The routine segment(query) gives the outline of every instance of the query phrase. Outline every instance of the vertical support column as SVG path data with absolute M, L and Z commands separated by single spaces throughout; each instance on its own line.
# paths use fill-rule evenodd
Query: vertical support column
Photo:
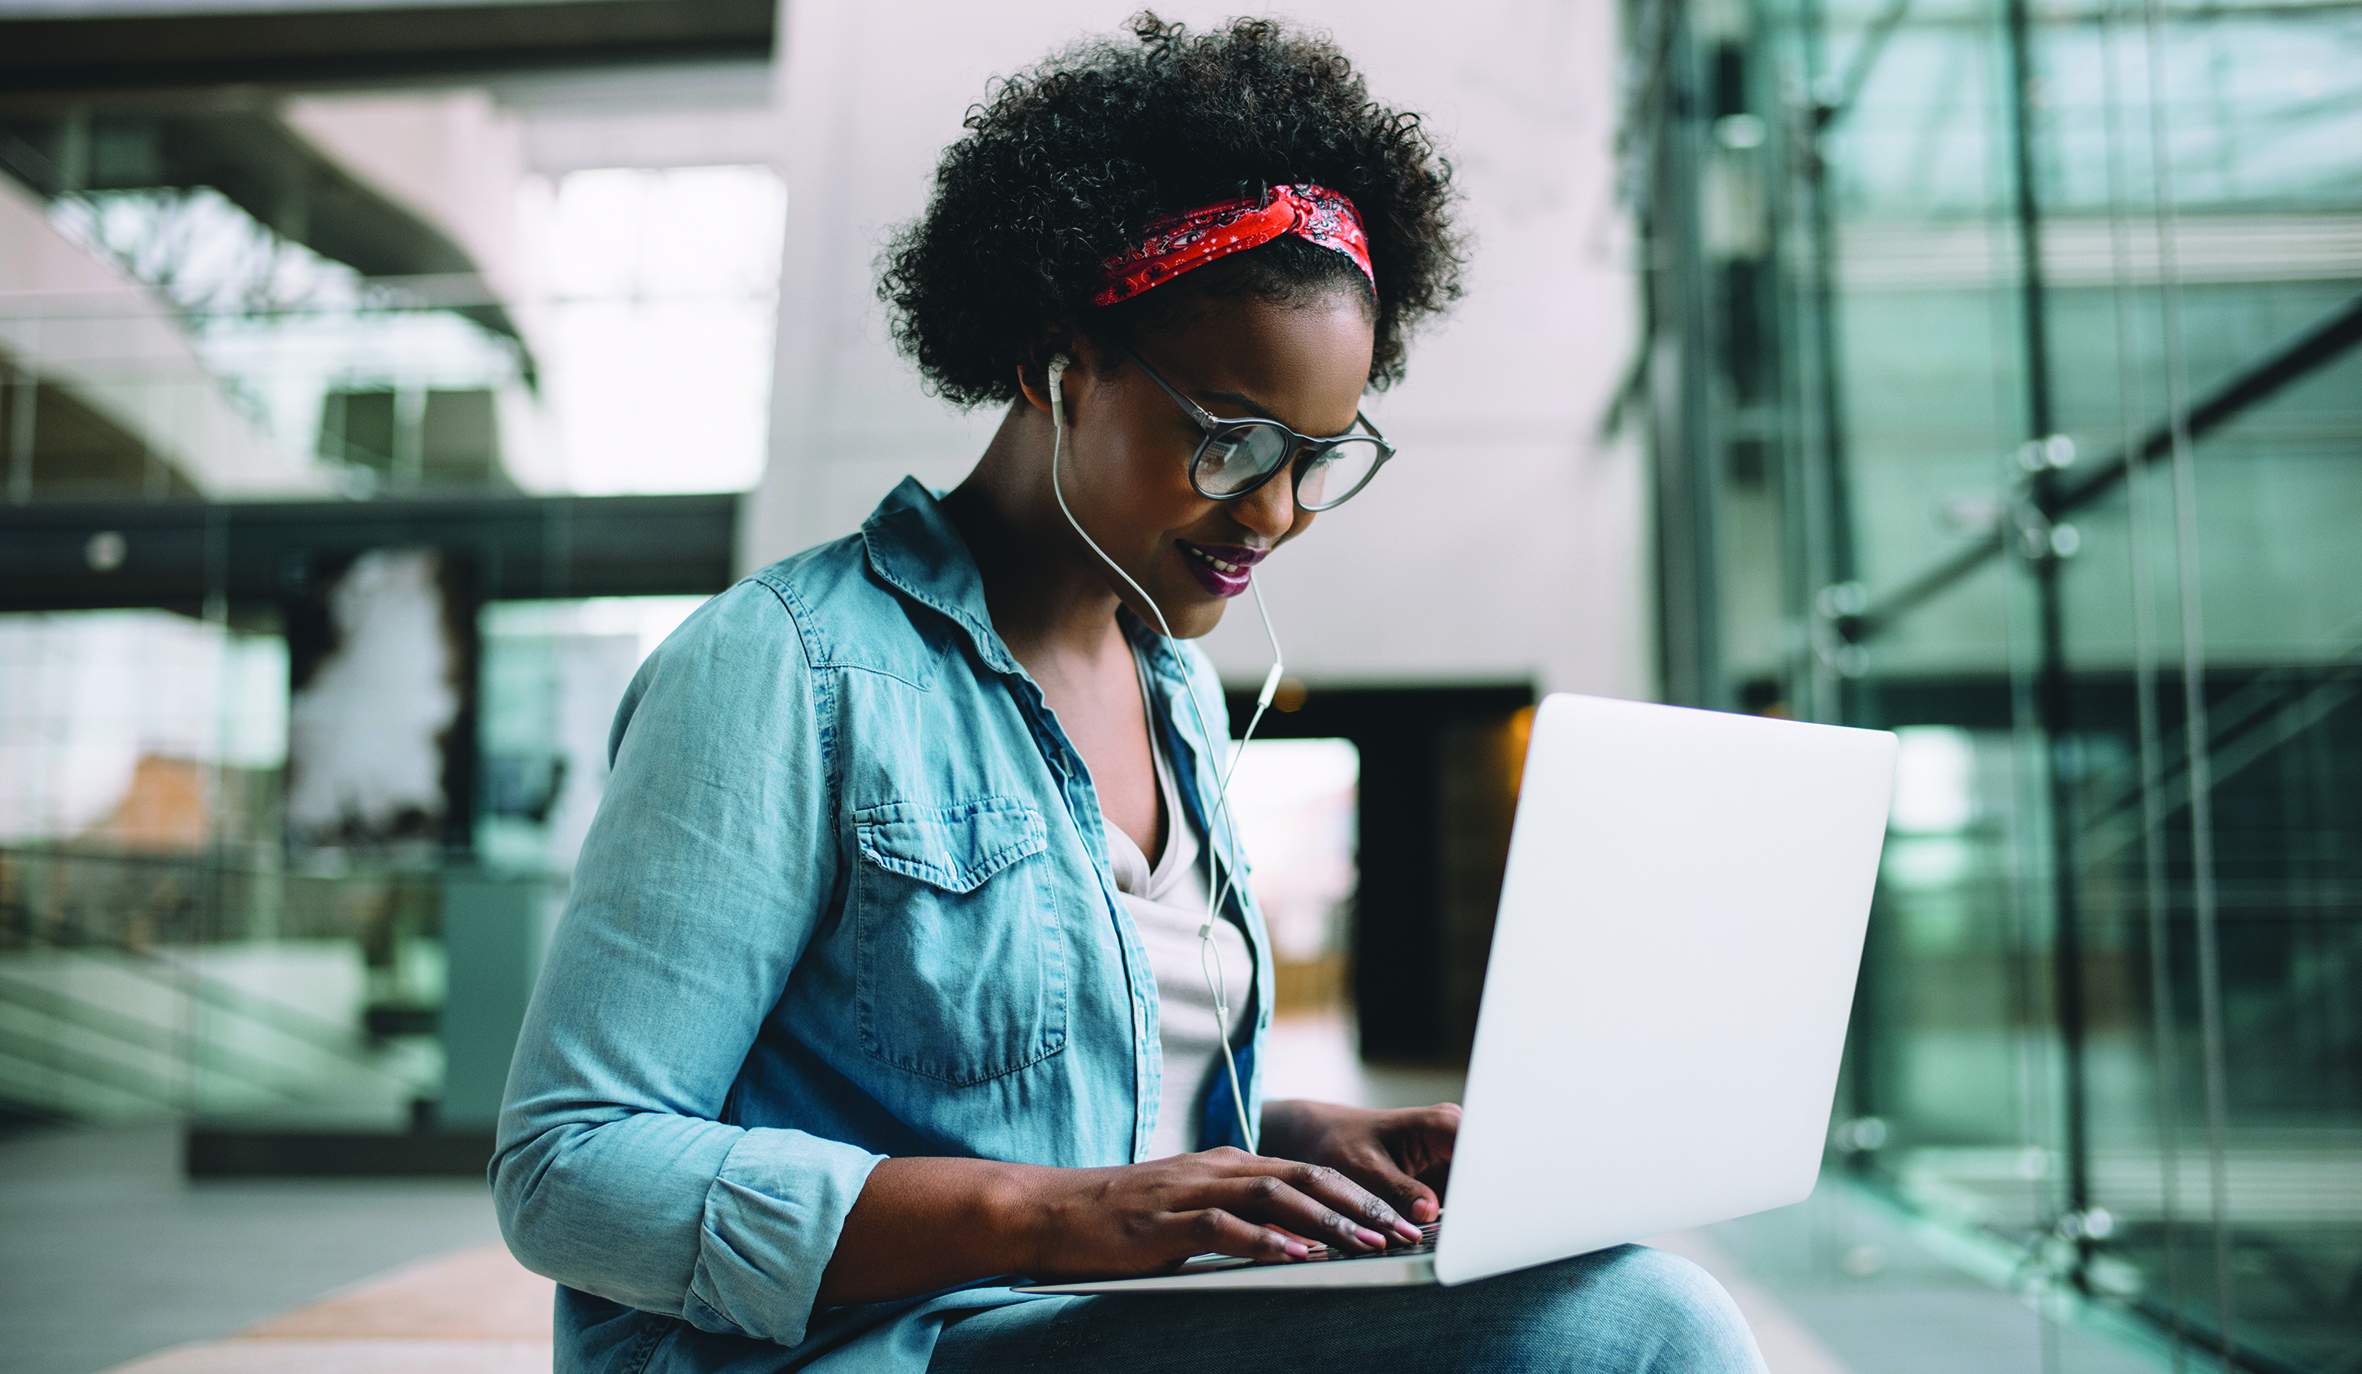
M 2039 638 L 2035 688 L 2037 717 L 2045 751 L 2054 928 L 2054 990 L 2064 1073 L 2063 1102 L 2068 1209 L 2079 1216 L 2090 1207 L 2085 1060 L 2086 1012 L 2076 834 L 2075 749 L 2061 582 L 2066 545 L 2057 536 L 2056 518 L 2061 512 L 2062 446 L 2050 443 L 2057 425 L 2051 384 L 2041 219 L 2036 174 L 2031 20 L 2027 0 L 2008 0 L 2006 11 L 2011 152 L 2021 264 L 2021 302 L 2030 454 L 2040 450 L 2045 459 L 2026 464 L 2043 547 L 2025 549 L 2035 581 Z M 2089 1260 L 2090 1241 L 2077 1227 L 2076 1242 L 2081 1260 Z M 2085 1267 L 2079 1262 L 2073 1279 L 2079 1288 L 2086 1284 Z
M 445 1130 L 490 1131 L 497 1118 L 513 1053 L 544 950 L 546 893 L 540 876 L 464 870 L 448 870 L 443 878 L 441 924 L 448 969 L 446 999 L 438 1022 L 446 1057 L 445 1088 L 436 1113 L 437 1124 Z
M 32 500 L 38 395 L 38 377 L 28 365 L 20 361 L 14 369 L 8 413 L 9 464 L 8 469 L 8 499 L 13 504 L 26 504 Z
M 1658 22 L 1664 24 L 1662 92 L 1650 179 L 1650 253 L 1646 291 L 1653 343 L 1648 362 L 1655 488 L 1662 691 L 1668 702 L 1703 707 L 1728 706 L 1722 663 L 1716 501 L 1720 447 L 1713 405 L 1715 324 L 1710 300 L 1712 280 L 1703 249 L 1699 204 L 1707 110 L 1701 61 L 1686 4 L 1661 6 Z
M 1848 111 L 1868 65 L 1858 48 L 1846 79 L 1827 70 L 1827 12 L 1819 0 L 1801 0 L 1797 14 L 1806 91 L 1800 131 L 1807 143 L 1796 163 L 1807 235 L 1808 279 L 1803 288 L 1809 342 L 1799 349 L 1813 359 L 1809 385 L 1796 400 L 1818 418 L 1817 431 L 1796 456 L 1803 471 L 1794 487 L 1799 505 L 1795 516 L 1804 529 L 1804 597 L 1798 612 L 1812 628 L 1809 691 L 1801 695 L 1811 719 L 1838 723 L 1857 718 L 1861 707 L 1847 682 L 1860 673 L 1865 654 L 1851 637 L 1860 592 L 1852 522 L 1849 446 L 1838 295 L 1838 228 L 1825 145 L 1832 128 Z M 1900 17 L 1892 7 L 1876 22 L 1888 30 Z M 1859 41 L 1873 53 L 1884 37 L 1872 32 Z
M 486 600 L 486 558 L 475 550 L 446 546 L 437 551 L 445 644 L 452 658 L 449 680 L 457 699 L 457 714 L 439 739 L 441 789 L 445 798 L 440 837 L 447 861 L 461 860 L 474 852 L 479 797 L 482 645 L 481 620 Z
M 424 471 L 424 434 L 427 393 L 421 385 L 398 386 L 395 391 L 389 476 L 391 484 L 398 490 L 413 492 L 421 485 Z

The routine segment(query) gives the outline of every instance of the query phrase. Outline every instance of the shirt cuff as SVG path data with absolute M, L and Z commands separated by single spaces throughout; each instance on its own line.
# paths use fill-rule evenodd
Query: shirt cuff
M 732 1148 L 707 1193 L 701 1220 L 698 1254 L 682 1316 L 702 1330 L 757 1337 L 792 1346 L 803 1341 L 824 1272 L 840 1236 L 842 1225 L 874 1167 L 886 1157 L 791 1129 L 749 1128 Z

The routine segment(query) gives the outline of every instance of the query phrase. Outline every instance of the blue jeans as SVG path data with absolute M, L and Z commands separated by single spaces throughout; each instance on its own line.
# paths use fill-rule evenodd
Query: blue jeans
M 1417 1372 L 1464 1371 L 1509 1374 L 1761 1374 L 1766 1369 L 1745 1321 L 1722 1286 L 1697 1266 L 1661 1250 L 1626 1246 L 1460 1286 L 1087 1297 L 985 1309 L 944 1328 L 928 1374 L 1031 1374 L 1035 1371 L 1106 1371 L 1111 1374 L 1202 1374 L 1233 1370 L 1348 1366 Z

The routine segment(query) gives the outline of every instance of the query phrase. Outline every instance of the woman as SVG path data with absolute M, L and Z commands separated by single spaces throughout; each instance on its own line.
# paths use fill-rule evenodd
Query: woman
M 493 1175 L 506 1237 L 527 1266 L 559 1280 L 558 1363 L 563 1370 L 1206 1368 L 1349 1353 L 1425 1369 L 1759 1369 L 1746 1329 L 1713 1281 L 1679 1261 L 1633 1246 L 1455 1289 L 1231 1297 L 1024 1298 L 1009 1279 L 1152 1274 L 1206 1250 L 1270 1260 L 1404 1243 L 1435 1217 L 1459 1113 L 1260 1101 L 1255 1066 L 1272 999 L 1269 951 L 1220 794 L 1222 695 L 1193 638 L 1211 630 L 1263 560 L 1374 476 L 1391 450 L 1358 413 L 1361 395 L 1402 375 L 1404 329 L 1457 294 L 1445 167 L 1411 118 L 1377 106 L 1332 46 L 1258 21 L 1199 38 L 1143 16 L 1132 44 L 1083 46 L 1004 86 L 945 157 L 929 212 L 892 249 L 882 285 L 904 347 L 943 396 L 1007 411 L 972 475 L 942 498 L 906 480 L 856 534 L 767 568 L 705 606 L 643 666 L 615 721 L 612 776 L 517 1052 Z

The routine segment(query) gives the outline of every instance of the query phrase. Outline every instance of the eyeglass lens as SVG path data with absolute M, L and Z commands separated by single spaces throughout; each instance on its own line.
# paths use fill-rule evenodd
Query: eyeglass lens
M 1296 501 L 1306 509 L 1320 510 L 1341 502 L 1355 493 L 1373 474 L 1383 455 L 1382 446 L 1374 440 L 1357 438 L 1339 441 L 1308 463 L 1297 477 Z
M 1284 461 L 1291 441 L 1286 433 L 1273 426 L 1242 425 L 1216 430 L 1205 442 L 1197 456 L 1194 477 L 1198 487 L 1209 495 L 1224 496 L 1243 490 Z
M 1291 440 L 1285 432 L 1274 426 L 1254 425 L 1223 429 L 1210 436 L 1197 456 L 1193 477 L 1198 488 L 1210 496 L 1225 496 L 1245 490 L 1286 459 Z M 1366 481 L 1380 461 L 1382 450 L 1377 441 L 1359 437 L 1337 441 L 1307 459 L 1296 478 L 1295 499 L 1307 508 L 1318 509 L 1325 503 L 1344 500 Z

